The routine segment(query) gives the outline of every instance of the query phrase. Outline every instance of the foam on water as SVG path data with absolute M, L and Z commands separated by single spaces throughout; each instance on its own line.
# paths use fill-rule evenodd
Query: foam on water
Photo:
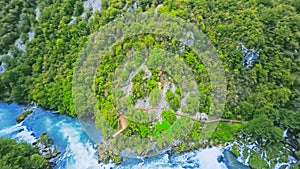
M 71 126 L 68 124 L 63 123 L 61 126 L 60 132 L 62 132 L 64 136 L 67 140 L 68 144 L 67 149 L 70 150 L 65 153 L 71 153 L 73 154 L 73 158 L 68 159 L 67 162 L 67 168 L 73 169 L 74 168 L 83 168 L 87 169 L 91 168 L 95 168 L 99 167 L 98 160 L 97 162 L 96 150 L 93 146 L 91 142 L 89 142 L 83 143 L 81 139 L 81 134 L 78 130 L 74 130 L 73 126 Z
M 29 131 L 27 127 L 26 126 L 22 126 L 22 130 L 24 131 L 19 132 L 15 135 L 12 138 L 19 141 L 26 142 L 31 144 L 37 141 L 37 139 L 34 135 L 32 131 Z
M 225 167 L 227 166 L 223 163 L 219 163 L 217 160 L 218 156 L 222 155 L 222 150 L 221 152 L 220 148 L 215 147 L 211 148 L 205 149 L 199 152 L 196 157 L 199 159 L 200 165 L 201 167 L 206 168 L 223 169 L 227 168 Z
M 26 49 L 26 44 L 23 43 L 21 38 L 19 38 L 15 41 L 14 45 L 19 49 L 23 51 L 27 50 Z
M 72 24 L 76 23 L 77 18 L 75 16 L 71 16 L 71 20 L 72 19 L 68 24 L 68 25 L 72 25 Z
M 153 169 L 153 168 L 162 169 L 177 168 L 175 169 L 188 168 L 219 169 L 227 169 L 226 165 L 223 163 L 219 163 L 217 160 L 218 156 L 222 155 L 223 154 L 221 148 L 215 147 L 211 148 L 209 148 L 201 150 L 179 154 L 174 154 L 164 153 L 159 155 L 144 159 L 140 159 L 139 162 L 131 160 L 130 158 L 127 162 L 126 159 L 123 165 L 123 163 L 120 165 L 116 167 L 120 169 L 130 168 Z
M 35 19 L 38 20 L 41 12 L 39 7 L 37 7 L 34 12 L 35 12 Z
M 297 161 L 294 157 L 290 156 L 288 156 L 289 162 L 277 163 L 274 168 L 275 169 L 280 169 L 284 167 L 289 168 L 291 165 L 296 163 Z
M 170 162 L 169 161 L 169 155 L 167 154 L 162 154 L 157 156 L 145 159 L 143 158 L 129 159 L 120 165 L 115 168 L 120 169 L 126 169 L 130 168 L 139 169 L 151 169 L 155 168 L 156 169 L 160 169 L 164 168 L 165 169 L 174 168 Z M 181 167 L 175 167 L 178 168 L 183 168 Z
M 288 136 L 288 129 L 286 129 L 285 131 L 284 129 L 283 136 L 285 138 L 289 137 Z
M 241 143 L 239 153 L 241 155 L 237 158 L 237 162 L 238 161 L 246 166 L 249 166 L 250 152 L 256 148 L 257 148 L 257 143 L 248 144 Z M 243 156 L 245 148 L 248 148 L 248 156 L 246 157 Z M 238 144 L 240 143 L 235 142 L 231 145 L 230 145 L 231 147 L 236 144 Z
M 3 73 L 5 70 L 5 65 L 6 65 L 3 61 L 0 66 L 0 73 Z M 1 60 L 1 55 L 0 58 Z
M 22 123 L 19 123 L 15 125 L 7 128 L 5 128 L 1 130 L 0 131 L 0 137 L 2 137 L 8 134 L 18 131 L 22 129 Z
M 30 131 L 27 127 L 22 125 L 22 123 L 19 123 L 15 125 L 4 129 L 0 130 L 0 137 L 9 138 L 9 137 L 14 139 L 18 141 L 26 142 L 31 144 L 37 140 L 32 131 Z
M 28 31 L 28 39 L 29 37 L 28 41 L 32 41 L 34 38 L 35 34 L 33 29 L 32 26 L 29 33 Z

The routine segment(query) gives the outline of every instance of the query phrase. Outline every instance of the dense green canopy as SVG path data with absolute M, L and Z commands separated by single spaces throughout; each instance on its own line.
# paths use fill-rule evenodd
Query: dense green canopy
M 44 169 L 48 168 L 46 159 L 38 153 L 38 150 L 34 148 L 30 145 L 26 143 L 19 143 L 13 140 L 9 139 L 0 138 L 0 168 L 3 169 L 22 169 L 26 168 L 39 169 Z
M 300 31 L 300 0 L 228 0 L 224 1 L 198 0 L 141 0 L 139 6 L 132 12 L 154 11 L 159 4 L 163 4 L 156 11 L 179 17 L 196 24 L 207 36 L 215 47 L 222 61 L 226 75 L 228 93 L 223 118 L 244 120 L 251 121 L 243 127 L 244 134 L 250 134 L 257 140 L 268 139 L 267 143 L 262 143 L 262 147 L 273 145 L 277 147 L 282 147 L 284 139 L 280 133 L 289 127 L 289 136 L 296 136 L 292 139 L 297 158 L 299 158 L 300 106 L 300 61 L 299 53 Z M 32 2 L 22 0 L 0 1 L 0 54 L 7 54 L 8 49 L 13 57 L 4 56 L 1 61 L 6 63 L 6 71 L 0 75 L 0 99 L 6 101 L 15 101 L 21 103 L 27 103 L 33 100 L 43 107 L 50 109 L 57 109 L 61 113 L 66 113 L 72 116 L 77 116 L 72 99 L 72 77 L 77 57 L 87 41 L 88 36 L 98 31 L 104 25 L 112 21 L 123 13 L 134 4 L 134 0 L 102 0 L 102 11 L 97 11 L 93 14 L 87 9 L 83 9 L 83 0 L 52 0 Z M 153 42 L 161 38 L 154 35 L 149 35 L 135 39 L 127 39 L 114 46 L 112 53 L 108 53 L 105 61 L 100 66 L 96 79 L 98 104 L 102 111 L 100 116 L 106 119 L 109 125 L 116 129 L 117 125 L 116 120 L 117 113 L 114 109 L 109 96 L 111 72 L 118 66 L 115 58 L 121 58 L 124 53 L 133 46 L 142 46 L 150 42 L 154 46 L 164 45 Z M 200 103 L 191 98 L 190 102 L 198 106 L 200 112 L 208 112 L 211 101 L 209 79 L 201 61 L 195 61 L 191 50 L 187 48 L 185 54 L 181 56 L 190 67 L 196 72 L 199 87 Z M 241 50 L 236 50 L 240 42 L 249 48 L 259 49 L 259 57 L 254 63 L 252 67 L 246 68 L 242 66 L 243 54 Z M 164 112 L 164 121 L 156 126 L 156 134 L 165 130 L 175 121 L 170 113 Z M 180 93 L 168 93 L 168 100 L 174 110 L 178 109 L 178 100 Z M 149 137 L 149 125 L 140 126 L 131 125 L 143 137 Z M 25 53 L 12 45 L 19 36 L 27 44 Z M 156 89 L 151 92 L 151 104 L 155 105 L 160 94 Z M 143 94 L 138 82 L 135 82 L 135 91 L 139 95 L 133 96 L 133 100 Z M 232 137 L 222 137 L 222 131 L 217 131 L 215 139 L 227 140 Z M 33 41 L 28 41 L 27 34 L 32 29 L 35 34 Z M 34 16 L 34 11 L 37 6 L 41 11 L 37 21 Z M 145 88 L 155 88 L 154 81 L 149 81 Z M 198 138 L 200 134 L 193 130 L 191 134 Z M 71 24 L 72 16 L 76 17 L 76 21 Z M 170 45 L 177 43 L 173 40 Z M 84 10 L 86 15 L 82 15 Z M 129 130 L 128 135 L 132 134 Z

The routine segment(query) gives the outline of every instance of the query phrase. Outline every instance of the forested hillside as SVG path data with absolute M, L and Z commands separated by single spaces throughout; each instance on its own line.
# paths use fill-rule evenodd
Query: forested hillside
M 300 158 L 300 127 L 300 59 L 299 55 L 300 29 L 300 0 L 294 0 L 206 0 L 141 0 L 134 13 L 154 10 L 159 4 L 164 4 L 158 7 L 158 12 L 172 15 L 196 24 L 207 36 L 213 44 L 222 60 L 226 75 L 228 93 L 223 118 L 250 121 L 243 127 L 242 134 L 251 135 L 253 141 L 257 140 L 261 147 L 268 150 L 270 159 L 281 156 L 279 152 L 287 141 L 294 151 L 283 152 Z M 0 99 L 8 102 L 29 103 L 33 101 L 48 109 L 56 109 L 60 112 L 76 117 L 72 97 L 72 77 L 77 58 L 90 34 L 96 33 L 104 25 L 112 21 L 121 14 L 128 13 L 130 7 L 134 6 L 135 0 L 102 0 L 102 10 L 93 13 L 92 9 L 84 8 L 82 0 L 51 0 L 41 1 L 7 0 L 0 2 L 0 46 L 1 62 L 5 63 L 5 72 L 0 74 Z M 254 48 L 259 50 L 259 58 L 254 62 L 254 66 L 247 68 L 242 65 L 243 53 L 238 47 L 241 42 L 248 48 Z M 138 39 L 139 44 L 133 41 L 120 42 L 119 46 L 126 44 L 142 45 L 147 38 L 157 40 L 154 34 L 149 37 Z M 27 46 L 25 51 L 18 49 L 14 44 L 19 37 Z M 116 118 L 116 112 L 106 112 L 107 120 Z M 101 65 L 116 66 L 113 59 L 108 59 Z M 104 106 L 110 101 L 102 96 L 97 102 Z M 288 129 L 289 140 L 282 138 L 284 129 Z M 119 56 L 128 51 L 122 51 L 114 50 L 113 56 Z M 201 105 L 198 111 L 207 111 L 208 105 Z M 35 37 L 29 41 L 28 34 L 32 29 Z M 209 97 L 209 86 L 201 92 Z M 225 140 L 224 133 L 219 135 L 214 136 L 220 140 Z M 101 96 L 101 91 L 104 86 L 97 81 L 100 89 L 97 94 Z M 99 74 L 113 71 L 111 70 L 99 69 Z M 207 83 L 206 74 L 198 78 L 204 80 L 202 83 Z M 117 128 L 116 123 L 111 122 L 111 126 Z

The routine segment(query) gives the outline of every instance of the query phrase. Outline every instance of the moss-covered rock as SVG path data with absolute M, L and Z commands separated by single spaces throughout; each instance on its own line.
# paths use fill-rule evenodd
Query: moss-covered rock
M 258 153 L 254 151 L 253 152 L 250 157 L 249 162 L 249 164 L 251 168 L 260 169 L 266 169 L 270 168 L 266 161 L 260 157 Z
M 122 162 L 122 157 L 120 156 L 114 156 L 113 159 L 114 163 L 119 164 Z
M 43 144 L 47 144 L 47 143 L 49 140 L 50 139 L 48 134 L 46 133 L 42 133 L 44 134 L 41 134 L 38 140 L 38 142 L 42 143 Z
M 249 148 L 245 147 L 247 148 L 244 148 L 243 153 L 243 157 L 245 160 L 248 156 L 250 154 L 248 152 Z
M 45 157 L 46 160 L 50 161 L 54 158 L 61 154 L 57 148 L 57 147 L 52 145 L 53 141 L 53 139 L 49 137 L 50 136 L 46 133 L 42 133 L 44 134 L 41 134 L 37 141 L 33 143 L 33 146 L 37 149 L 39 149 L 41 154 Z
M 102 142 L 98 147 L 98 158 L 99 162 L 104 162 L 108 163 L 111 159 L 112 161 L 113 159 L 114 163 L 119 164 L 122 162 L 122 156 L 121 158 L 120 153 L 118 149 L 112 147 L 108 144 L 107 144 L 104 142 Z
M 240 156 L 240 152 L 238 150 L 238 145 L 235 144 L 232 148 L 231 151 L 236 157 Z
M 28 110 L 26 111 L 17 117 L 16 120 L 18 123 L 22 122 L 24 119 L 34 112 L 33 110 Z

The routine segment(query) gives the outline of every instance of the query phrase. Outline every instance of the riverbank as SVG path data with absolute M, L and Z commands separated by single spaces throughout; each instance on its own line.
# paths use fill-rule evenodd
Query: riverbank
M 54 169 L 60 169 L 89 168 L 93 169 L 100 168 L 110 168 L 114 166 L 114 164 L 110 164 L 98 163 L 97 152 L 95 148 L 96 144 L 91 140 L 85 132 L 80 123 L 77 119 L 64 115 L 57 114 L 56 111 L 51 111 L 36 107 L 29 107 L 29 109 L 33 109 L 35 111 L 21 123 L 17 123 L 15 120 L 17 116 L 24 112 L 24 106 L 14 103 L 10 104 L 4 103 L 0 103 L 0 116 L 1 120 L 0 127 L 0 137 L 13 139 L 19 142 L 26 142 L 31 144 L 37 141 L 39 136 L 40 136 L 44 133 L 48 133 L 49 137 L 53 139 L 53 145 L 56 146 L 58 151 L 61 152 L 60 156 L 55 159 L 55 164 Z
M 258 168 L 273 168 L 278 169 L 284 167 L 292 167 L 298 161 L 293 157 L 291 156 L 286 145 L 272 145 L 270 149 L 263 147 L 256 142 L 251 142 L 251 137 L 242 137 L 241 132 L 237 132 L 242 128 L 242 124 L 233 124 L 226 122 L 221 122 L 213 132 L 210 138 L 200 143 L 196 143 L 192 140 L 185 140 L 185 142 L 175 142 L 166 147 L 171 152 L 177 154 L 183 154 L 216 146 L 221 149 L 224 149 L 228 155 L 230 151 L 231 160 L 233 158 L 245 167 Z M 121 134 L 116 138 L 102 142 L 98 148 L 98 152 L 100 161 L 108 161 L 113 160 L 117 163 L 122 163 L 124 158 L 128 156 L 138 156 L 148 158 L 160 153 L 161 149 L 156 146 L 158 145 L 151 142 L 145 142 L 133 137 L 128 137 Z M 126 149 L 126 153 L 122 153 L 124 147 L 135 145 L 133 149 Z M 209 128 L 215 128 L 208 125 L 205 131 L 209 133 Z M 282 152 L 279 148 L 287 149 Z
M 57 160 L 54 168 L 73 168 L 112 168 L 117 166 L 112 163 L 104 164 L 106 163 L 98 163 L 97 152 L 95 148 L 96 144 L 88 137 L 78 120 L 64 115 L 60 115 L 53 111 L 44 110 L 37 107 L 30 107 L 36 110 L 21 123 L 16 123 L 15 118 L 23 112 L 23 106 L 12 103 L 13 104 L 0 103 L 0 116 L 2 120 L 0 126 L 0 137 L 11 138 L 18 141 L 30 143 L 30 144 L 38 140 L 36 139 L 46 131 L 53 140 L 53 143 L 61 153 L 60 157 Z M 123 161 L 117 168 L 131 168 L 135 167 L 152 168 L 156 166 L 163 168 L 174 168 L 190 166 L 204 168 L 208 168 L 205 166 L 218 165 L 214 168 L 221 168 L 225 163 L 217 163 L 217 156 L 222 154 L 216 149 L 220 148 L 215 148 L 211 149 L 201 149 L 179 154 L 173 153 L 169 151 L 161 152 L 160 154 L 146 158 L 142 158 L 137 156 L 126 156 Z M 213 159 L 203 158 L 212 155 L 215 151 L 219 152 Z M 197 156 L 204 157 L 200 159 L 199 160 Z M 19 130 L 23 130 L 20 133 Z
M 203 149 L 209 147 L 223 145 L 228 142 L 232 142 L 239 136 L 239 132 L 242 128 L 244 124 L 242 123 L 236 123 L 234 124 L 226 122 L 201 124 L 199 121 L 194 123 L 188 118 L 184 116 L 177 125 L 171 126 L 164 131 L 159 135 L 155 137 L 138 138 L 137 136 L 133 135 L 127 135 L 128 131 L 130 134 L 131 128 L 127 129 L 116 137 L 110 138 L 101 143 L 98 148 L 99 160 L 106 162 L 110 160 L 115 160 L 116 163 L 121 163 L 122 154 L 123 149 L 129 149 L 138 156 L 147 157 L 152 156 L 157 154 L 161 151 L 165 149 L 170 149 L 174 152 L 178 154 L 180 153 L 193 151 L 199 149 Z M 185 132 L 177 131 L 182 129 L 187 131 Z M 186 124 L 193 124 L 187 128 Z M 178 132 L 182 135 L 179 136 Z
M 18 124 L 14 119 L 23 112 L 23 106 L 12 103 L 13 104 L 0 103 L 0 116 L 1 120 L 0 129 L 0 137 L 11 138 L 18 141 L 30 143 L 36 142 L 38 137 L 47 132 L 52 139 L 53 137 L 53 143 L 61 153 L 60 157 L 57 160 L 54 168 L 89 168 L 105 168 L 116 167 L 116 165 L 110 162 L 106 163 L 98 163 L 98 158 L 96 149 L 96 145 L 89 137 L 78 120 L 64 115 L 60 115 L 53 111 L 49 111 L 36 107 L 30 107 L 35 110 L 35 111 L 22 122 Z M 174 153 L 174 151 L 162 151 L 155 155 L 144 158 L 135 154 L 122 153 L 123 159 L 122 163 L 118 165 L 118 168 L 140 167 L 147 168 L 159 167 L 164 168 L 188 167 L 205 168 L 209 168 L 206 166 L 215 166 L 216 169 L 226 166 L 234 165 L 236 163 L 240 164 L 232 154 L 228 154 L 226 146 L 207 148 L 205 147 L 179 153 Z M 218 163 L 217 158 L 221 155 L 226 157 L 224 162 Z M 221 130 L 216 130 L 213 138 L 219 136 Z M 231 131 L 226 130 L 229 132 L 235 132 L 234 127 Z M 226 158 L 230 158 L 230 160 L 226 162 Z M 232 148 L 231 152 L 235 152 Z M 216 141 L 217 144 L 220 141 Z

